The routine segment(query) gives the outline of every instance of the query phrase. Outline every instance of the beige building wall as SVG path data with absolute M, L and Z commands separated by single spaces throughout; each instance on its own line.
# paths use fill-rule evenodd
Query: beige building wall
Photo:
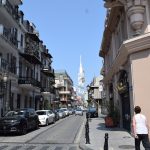
M 131 123 L 134 112 L 134 106 L 139 105 L 142 109 L 142 113 L 144 113 L 150 121 L 150 108 L 149 110 L 150 102 L 150 12 L 150 0 L 131 0 L 127 1 L 117 0 L 109 1 L 105 1 L 104 5 L 107 9 L 107 13 L 105 22 L 105 26 L 100 52 L 100 56 L 104 58 L 103 72 L 104 77 L 103 82 L 105 87 L 106 99 L 108 101 L 112 100 L 115 106 L 119 107 L 121 117 L 120 122 L 120 126 L 131 132 Z
M 138 105 L 141 106 L 142 110 L 142 111 L 149 119 L 150 120 L 150 86 L 150 54 L 150 50 L 145 50 L 147 51 L 144 51 L 137 53 L 131 55 L 131 60 L 132 72 L 132 76 L 133 94 L 133 98 L 134 106 Z

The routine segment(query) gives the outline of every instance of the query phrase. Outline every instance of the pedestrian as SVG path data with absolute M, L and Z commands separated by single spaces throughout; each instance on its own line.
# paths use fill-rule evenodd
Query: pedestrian
M 145 115 L 141 114 L 141 108 L 138 106 L 137 105 L 134 109 L 135 115 L 133 117 L 132 121 L 133 133 L 135 140 L 135 150 L 140 150 L 140 144 L 142 140 L 143 147 L 146 149 L 144 150 L 150 150 L 149 134 L 149 128 L 147 119 Z

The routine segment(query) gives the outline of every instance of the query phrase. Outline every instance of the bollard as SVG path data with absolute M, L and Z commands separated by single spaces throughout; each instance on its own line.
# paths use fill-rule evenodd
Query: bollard
M 108 133 L 105 133 L 105 138 L 104 136 L 105 140 L 104 145 L 104 150 L 108 150 Z
M 90 144 L 89 131 L 89 124 L 87 119 L 85 126 L 85 132 L 86 144 Z

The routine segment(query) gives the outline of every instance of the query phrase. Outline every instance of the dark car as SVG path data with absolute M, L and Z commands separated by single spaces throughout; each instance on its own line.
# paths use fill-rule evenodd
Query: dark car
M 26 134 L 29 129 L 37 129 L 39 126 L 39 121 L 38 116 L 35 111 L 34 109 L 30 108 L 24 108 L 26 109 L 22 109 L 10 111 L 6 113 L 4 117 L 0 118 L 0 132 L 3 133 L 10 133 L 14 132 L 21 133 L 22 135 Z
M 94 107 L 89 107 L 87 110 L 86 117 L 93 118 L 98 117 L 98 113 L 96 108 Z
M 57 110 L 53 110 L 53 112 L 55 115 L 55 121 L 57 121 L 61 118 L 59 118 L 59 114 Z

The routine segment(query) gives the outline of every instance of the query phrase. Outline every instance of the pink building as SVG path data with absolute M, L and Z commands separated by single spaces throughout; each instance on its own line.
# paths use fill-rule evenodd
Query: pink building
M 107 14 L 105 23 L 105 27 L 103 35 L 103 39 L 101 44 L 101 48 L 99 54 L 104 60 L 103 71 L 104 79 L 103 81 L 105 86 L 106 94 L 106 100 L 109 101 L 109 100 L 113 102 L 113 104 L 119 108 L 121 117 L 120 122 L 120 126 L 130 131 L 131 123 L 131 119 L 133 115 L 134 106 L 138 105 L 142 108 L 142 112 L 150 119 L 150 112 L 149 108 L 150 102 L 150 44 L 150 0 L 112 0 L 105 1 L 105 6 L 107 9 Z

